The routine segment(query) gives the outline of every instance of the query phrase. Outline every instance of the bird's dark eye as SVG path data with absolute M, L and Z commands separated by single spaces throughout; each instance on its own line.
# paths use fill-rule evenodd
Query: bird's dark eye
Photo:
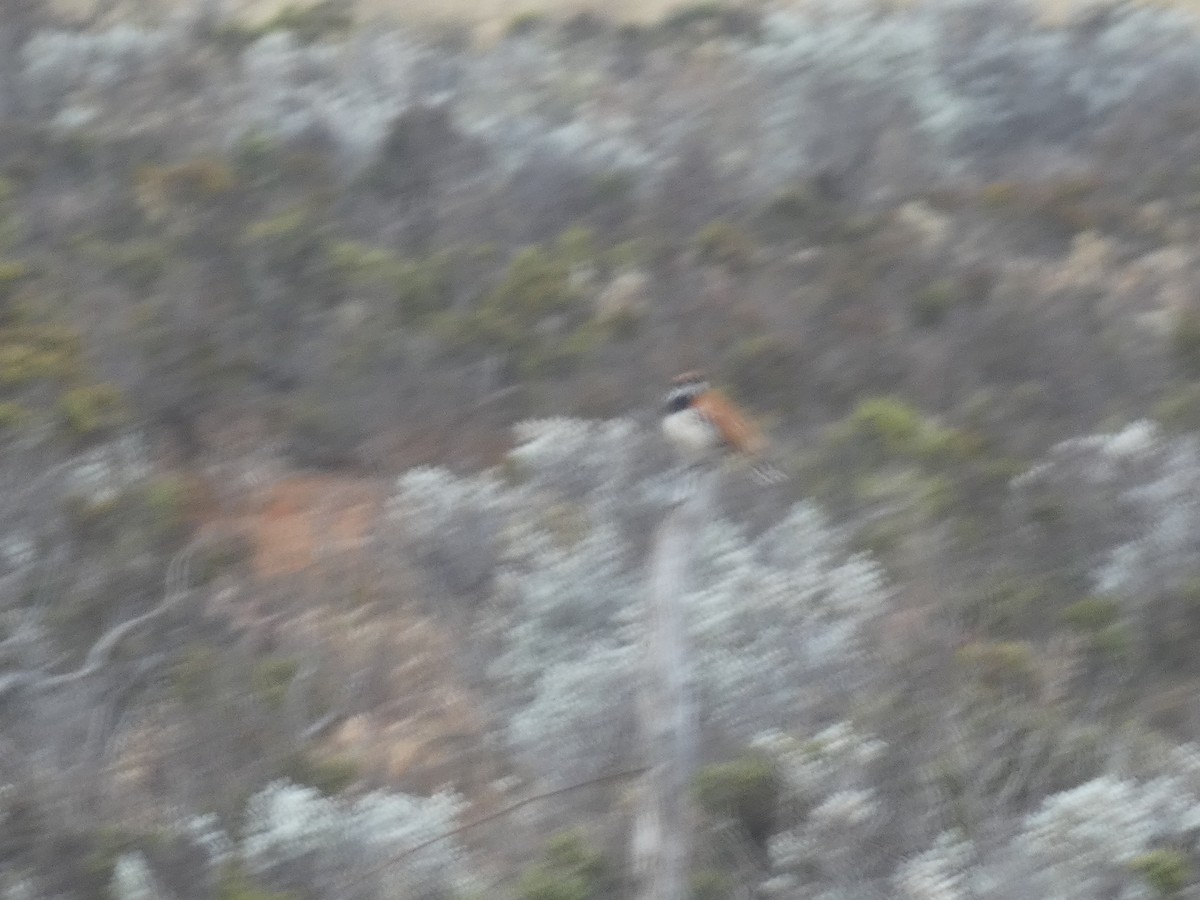
M 666 398 L 666 411 L 669 413 L 678 412 L 686 409 L 690 404 L 691 399 L 690 395 L 680 392 L 674 392 Z

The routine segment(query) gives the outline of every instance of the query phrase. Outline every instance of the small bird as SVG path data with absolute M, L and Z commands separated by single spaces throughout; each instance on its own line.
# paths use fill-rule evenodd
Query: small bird
M 696 466 L 723 453 L 736 453 L 750 460 L 754 476 L 760 483 L 777 483 L 787 479 L 787 475 L 763 457 L 768 448 L 768 443 L 761 430 L 720 391 L 710 386 L 702 373 L 691 370 L 672 379 L 672 386 L 666 397 L 661 426 L 664 434 L 687 466 Z

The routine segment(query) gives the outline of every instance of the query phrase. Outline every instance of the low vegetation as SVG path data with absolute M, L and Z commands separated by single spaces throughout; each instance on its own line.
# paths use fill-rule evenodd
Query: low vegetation
M 634 721 L 645 548 L 671 497 L 669 459 L 652 426 L 666 381 L 699 366 L 765 425 L 789 482 L 766 491 L 730 465 L 701 534 L 688 610 L 701 724 L 695 781 L 694 896 L 965 898 L 1189 897 L 1196 891 L 1200 576 L 1196 491 L 1200 470 L 1200 177 L 1200 30 L 1179 5 L 1080 3 L 1067 11 L 967 0 L 754 9 L 738 3 L 673 4 L 658 17 L 508 8 L 490 38 L 448 23 L 368 24 L 342 3 L 279 4 L 243 19 L 210 4 L 168 18 L 21 0 L 0 19 L 0 822 L 0 898 L 511 898 L 561 900 L 632 895 L 627 839 L 638 782 L 609 776 L 642 766 Z M 270 493 L 297 471 L 336 490 Z M 287 552 L 264 562 L 263 534 L 287 536 Z

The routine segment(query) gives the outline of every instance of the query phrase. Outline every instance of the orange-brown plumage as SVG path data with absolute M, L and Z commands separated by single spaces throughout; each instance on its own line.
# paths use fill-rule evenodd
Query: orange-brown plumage
M 749 459 L 756 478 L 766 483 L 783 480 L 787 476 L 764 457 L 769 445 L 764 434 L 726 395 L 710 386 L 701 372 L 687 372 L 675 378 L 666 399 L 666 407 L 662 425 L 664 433 L 684 458 L 694 464 L 711 456 L 722 449 L 742 455 Z
M 743 415 L 721 391 L 711 387 L 693 400 L 693 407 L 715 427 L 723 443 L 735 451 L 749 455 L 757 455 L 766 449 L 767 443 L 763 434 L 747 417 Z

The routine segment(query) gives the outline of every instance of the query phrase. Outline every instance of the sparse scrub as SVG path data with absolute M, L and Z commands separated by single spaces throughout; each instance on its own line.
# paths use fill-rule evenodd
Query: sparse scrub
M 510 18 L 513 39 L 475 40 L 464 26 L 394 27 L 332 2 L 279 6 L 255 22 L 206 13 L 138 25 L 68 22 L 60 5 L 20 0 L 0 18 L 0 792 L 0 892 L 24 897 L 165 896 L 235 900 L 474 896 L 473 863 L 521 896 L 577 900 L 626 892 L 631 883 L 608 836 L 628 832 L 627 782 L 548 797 L 478 830 L 387 861 L 506 801 L 641 764 L 632 712 L 638 682 L 645 547 L 677 489 L 653 420 L 663 381 L 697 364 L 762 416 L 795 479 L 768 490 L 724 470 L 706 521 L 693 537 L 695 583 L 686 600 L 701 719 L 696 895 L 947 900 L 1184 896 L 1193 889 L 1200 787 L 1194 701 L 1200 596 L 1197 279 L 1200 37 L 1162 4 L 1078 5 L 1058 22 L 1021 3 L 828 3 L 762 12 L 681 2 L 655 24 L 617 24 L 599 16 Z M 280 504 L 244 514 L 290 468 L 333 469 L 371 492 L 411 464 L 379 519 L 364 502 L 350 573 L 260 578 L 262 532 L 338 544 L 334 521 Z M 367 792 L 384 784 L 462 790 L 464 800 Z M 590 835 L 536 851 L 563 824 L 587 821 Z M 581 411 L 625 419 L 512 421 Z

